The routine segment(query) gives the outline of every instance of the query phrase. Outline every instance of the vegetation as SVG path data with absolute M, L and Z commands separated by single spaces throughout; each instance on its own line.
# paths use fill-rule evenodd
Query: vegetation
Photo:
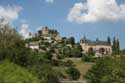
M 0 83 L 60 83 L 60 79 L 64 79 L 77 80 L 81 79 L 80 75 L 84 75 L 84 79 L 85 77 L 87 79 L 89 83 L 124 83 L 125 81 L 125 63 L 124 59 L 125 50 L 120 51 L 119 40 L 115 38 L 113 40 L 113 47 L 112 45 L 113 50 L 113 55 L 121 55 L 119 54 L 123 55 L 117 58 L 113 56 L 106 58 L 105 57 L 99 58 L 94 58 L 95 54 L 93 47 L 89 49 L 88 53 L 84 54 L 82 48 L 79 43 L 75 43 L 75 38 L 73 37 L 68 38 L 64 37 L 62 40 L 58 42 L 52 38 L 52 41 L 48 41 L 41 36 L 37 36 L 29 39 L 24 40 L 22 36 L 13 28 L 8 25 L 6 25 L 2 28 L 0 28 L 0 79 Z M 39 41 L 39 45 L 40 49 L 38 50 L 32 50 L 28 48 L 25 47 L 25 44 L 31 42 L 36 42 Z M 57 34 L 59 33 L 55 30 L 50 30 L 49 33 L 52 34 Z M 107 43 L 111 45 L 111 40 L 109 36 L 107 39 Z M 101 49 L 101 52 L 103 56 L 104 50 L 105 49 Z M 95 65 L 92 67 L 93 63 Z
M 78 69 L 73 67 L 70 67 L 67 71 L 68 76 L 69 74 L 70 79 L 75 80 L 79 79 L 80 77 L 80 73 Z
M 87 62 L 93 62 L 95 54 L 95 51 L 94 53 L 93 48 L 91 48 L 89 49 L 87 54 L 82 55 L 82 61 Z
M 50 64 L 43 64 L 41 65 L 35 65 L 31 67 L 33 68 L 30 67 L 32 72 L 37 75 L 37 76 L 40 80 L 40 83 L 59 83 L 59 81 L 57 77 L 58 75 L 58 73 L 53 70 Z
M 40 83 L 38 79 L 31 73 L 24 68 L 21 67 L 11 62 L 7 61 L 4 61 L 0 62 L 0 83 Z
M 114 52 L 111 54 L 115 55 L 119 55 L 120 51 L 120 49 L 119 40 L 114 37 L 113 40 L 112 51 Z
M 107 41 L 110 46 L 111 44 L 111 39 L 108 35 Z
M 14 63 L 23 67 L 28 71 L 29 70 L 32 74 L 36 76 L 35 78 L 38 78 L 40 80 L 40 83 L 50 83 L 50 81 L 54 80 L 54 82 L 52 83 L 59 83 L 58 79 L 54 72 L 56 71 L 52 70 L 51 62 L 51 58 L 52 58 L 51 54 L 48 53 L 50 52 L 40 53 L 36 52 L 38 51 L 33 51 L 30 49 L 25 47 L 25 43 L 23 42 L 25 42 L 22 38 L 16 31 L 16 30 L 12 28 L 8 25 L 9 26 L 5 26 L 5 28 L 0 28 L 1 29 L 0 32 L 1 39 L 0 42 L 0 61 L 8 60 Z M 29 76 L 25 76 L 25 80 L 20 83 L 24 83 L 24 82 L 26 79 L 26 83 L 39 83 L 39 82 L 35 82 L 31 80 L 33 82 L 27 82 L 28 78 L 27 77 Z M 12 68 L 11 67 L 11 63 L 7 70 L 5 71 L 12 71 L 8 69 Z M 17 80 L 16 82 L 16 76 L 15 78 L 15 83 L 17 83 L 18 79 Z M 48 64 L 51 65 L 46 67 L 45 65 L 46 65 Z M 20 68 L 20 71 L 16 72 L 20 74 L 19 72 L 22 70 Z M 44 70 L 42 71 L 41 72 L 41 67 Z M 19 79 L 22 79 L 21 76 Z M 15 67 L 14 67 L 15 69 L 17 68 Z M 3 78 L 1 77 L 0 77 L 1 79 Z M 45 69 L 47 68 L 48 70 Z M 26 74 L 28 75 L 27 72 Z M 11 82 L 6 82 L 9 83 Z M 1 67 L 3 67 L 2 65 Z M 45 80 L 47 81 L 44 81 Z
M 88 81 L 88 83 L 124 83 L 125 81 L 125 62 L 124 60 L 125 58 L 121 57 L 123 58 L 113 58 L 113 59 L 108 57 L 107 58 L 103 58 L 99 59 L 93 67 L 88 72 L 85 76 L 85 77 Z

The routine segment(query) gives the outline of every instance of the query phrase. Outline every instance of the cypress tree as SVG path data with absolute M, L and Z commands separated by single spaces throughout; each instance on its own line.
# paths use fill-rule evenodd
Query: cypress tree
M 110 46 L 111 44 L 111 39 L 108 35 L 107 41 Z
M 119 54 L 120 49 L 119 40 L 120 39 L 116 39 L 114 36 L 113 41 L 113 47 L 112 45 L 113 54 Z
M 116 52 L 116 38 L 114 36 L 113 41 L 112 49 L 114 55 Z
M 119 40 L 118 38 L 116 41 L 116 51 L 118 55 L 120 50 Z

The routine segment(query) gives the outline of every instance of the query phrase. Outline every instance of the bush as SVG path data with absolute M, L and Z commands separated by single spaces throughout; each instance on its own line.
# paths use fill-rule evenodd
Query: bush
M 87 55 L 83 55 L 82 57 L 82 61 L 87 62 L 93 62 L 94 61 L 94 57 Z
M 72 61 L 71 60 L 67 60 L 65 63 L 65 66 L 69 67 L 72 66 L 70 67 L 74 66 Z
M 70 79 L 74 80 L 78 80 L 80 78 L 80 74 L 79 70 L 73 67 L 70 67 L 67 71 L 67 73 Z
M 46 52 L 45 54 L 44 52 L 44 58 L 50 60 L 51 60 L 53 56 L 52 55 L 50 52 Z
M 103 58 L 99 60 L 98 59 L 96 63 L 92 68 L 92 70 L 91 68 L 85 76 L 84 76 L 88 81 L 90 83 L 125 83 L 125 62 L 124 58 L 115 58 L 117 59 L 113 58 L 115 59 L 109 58 Z
M 38 79 L 33 75 L 25 69 L 13 63 L 11 63 L 8 61 L 4 61 L 0 63 L 0 83 L 40 83 Z
M 52 65 L 55 66 L 59 66 L 59 61 L 55 59 L 52 59 L 54 60 L 50 60 L 52 61 Z
M 30 68 L 30 72 L 31 71 L 35 74 L 36 74 L 39 79 L 40 79 L 40 83 L 60 83 L 57 77 L 58 77 L 57 71 L 56 73 L 54 70 L 53 70 L 51 65 L 49 64 L 41 64 L 43 65 L 37 64 L 39 65 L 35 65 L 31 67 L 28 68 Z

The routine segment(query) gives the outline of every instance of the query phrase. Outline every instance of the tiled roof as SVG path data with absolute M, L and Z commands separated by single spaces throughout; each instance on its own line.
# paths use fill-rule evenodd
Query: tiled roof
M 108 45 L 106 46 L 111 45 L 106 41 L 101 41 L 99 40 L 97 41 L 85 40 L 82 39 L 81 42 L 84 43 L 88 44 L 89 45 Z

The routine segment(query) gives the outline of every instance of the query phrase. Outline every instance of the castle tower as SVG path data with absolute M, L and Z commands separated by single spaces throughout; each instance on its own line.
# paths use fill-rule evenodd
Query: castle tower
M 42 28 L 42 34 L 45 35 L 49 33 L 49 30 L 47 26 L 46 26 Z

